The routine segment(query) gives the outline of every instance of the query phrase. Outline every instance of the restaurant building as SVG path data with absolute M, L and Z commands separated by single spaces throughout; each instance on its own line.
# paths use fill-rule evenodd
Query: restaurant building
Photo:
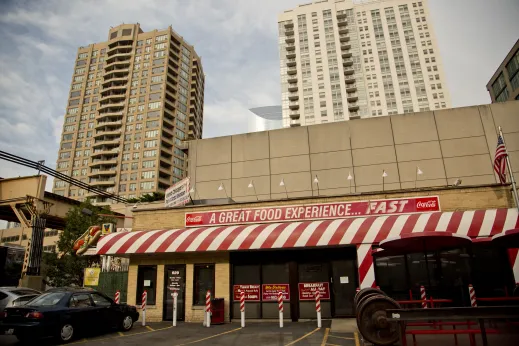
M 519 226 L 519 217 L 509 184 L 500 185 L 491 167 L 496 143 L 496 127 L 502 125 L 512 163 L 517 162 L 519 125 L 517 118 L 518 102 L 336 123 L 195 141 L 189 143 L 191 196 L 195 204 L 167 209 L 159 202 L 136 207 L 133 213 L 132 232 L 111 234 L 100 239 L 96 249 L 97 254 L 129 257 L 128 304 L 139 304 L 143 289 L 148 293 L 147 318 L 156 321 L 172 318 L 172 290 L 179 292 L 179 319 L 202 322 L 206 290 L 211 290 L 213 297 L 224 298 L 226 320 L 239 316 L 238 290 L 246 291 L 246 317 L 269 319 L 279 316 L 275 296 L 280 290 L 285 296 L 285 317 L 295 321 L 315 317 L 314 292 L 320 290 L 323 318 L 349 316 L 354 314 L 352 302 L 356 288 L 379 286 L 394 299 L 419 298 L 419 287 L 424 284 L 430 296 L 452 299 L 455 304 L 468 305 L 468 284 L 473 284 L 479 296 L 499 295 L 512 290 L 519 279 L 518 249 L 509 250 L 493 247 L 487 240 L 491 236 Z M 475 241 L 468 246 L 398 255 L 374 256 L 379 243 L 387 238 L 420 232 L 442 232 L 466 236 Z

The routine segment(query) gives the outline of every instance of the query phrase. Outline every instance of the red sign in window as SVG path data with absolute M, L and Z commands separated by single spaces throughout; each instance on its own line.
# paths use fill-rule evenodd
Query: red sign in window
M 279 292 L 282 292 L 284 297 L 284 301 L 289 301 L 290 299 L 289 284 L 263 284 L 262 287 L 262 300 L 265 301 L 277 301 Z
M 233 297 L 234 301 L 240 301 L 240 292 L 245 292 L 245 301 L 260 301 L 260 285 L 234 285 L 233 288 Z
M 315 283 L 299 283 L 298 287 L 299 291 L 299 300 L 304 301 L 315 300 L 315 292 L 319 291 L 321 300 L 326 300 L 330 299 L 330 290 L 328 282 L 319 282 Z

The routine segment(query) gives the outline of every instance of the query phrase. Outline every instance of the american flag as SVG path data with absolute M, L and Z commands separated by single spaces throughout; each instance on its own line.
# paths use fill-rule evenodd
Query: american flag
M 506 182 L 506 159 L 507 155 L 502 137 L 499 135 L 498 137 L 498 141 L 495 155 L 494 164 L 494 169 L 497 174 L 498 174 L 501 184 L 507 183 Z

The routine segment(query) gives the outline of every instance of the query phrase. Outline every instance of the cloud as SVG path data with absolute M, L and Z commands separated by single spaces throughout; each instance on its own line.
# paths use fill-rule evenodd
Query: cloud
M 204 138 L 247 132 L 248 108 L 280 104 L 280 89 L 277 20 L 278 13 L 302 3 L 298 0 L 265 0 L 261 1 L 237 0 L 148 0 L 136 1 L 114 0 L 95 0 L 73 1 L 65 0 L 25 1 L 5 0 L 0 3 L 0 59 L 2 63 L 0 77 L 0 149 L 34 160 L 45 159 L 48 166 L 54 168 L 77 47 L 106 40 L 110 26 L 128 23 L 139 22 L 144 30 L 165 29 L 170 25 L 195 47 L 202 60 L 206 81 L 204 113 Z M 444 0 L 429 1 L 446 70 L 453 103 L 458 106 L 489 102 L 485 84 L 513 44 L 511 37 L 519 33 L 519 6 L 516 0 L 501 0 L 499 6 L 485 0 L 460 0 L 455 2 Z M 0 166 L 0 176 L 15 175 L 24 170 L 10 168 L 2 162 Z M 480 26 L 481 22 L 494 24 Z

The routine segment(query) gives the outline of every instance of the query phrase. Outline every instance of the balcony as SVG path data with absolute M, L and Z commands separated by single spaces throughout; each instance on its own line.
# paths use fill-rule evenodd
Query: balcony
M 290 118 L 295 120 L 300 118 L 300 114 L 299 111 L 293 111 L 289 112 L 289 114 Z
M 294 44 L 290 44 L 286 46 L 286 50 L 289 51 L 295 51 L 295 46 Z
M 286 63 L 286 64 L 288 67 L 292 67 L 296 66 L 296 59 L 288 59 Z
M 297 83 L 297 74 L 293 74 L 295 75 L 289 75 L 287 80 L 289 84 L 290 83 Z
M 341 19 L 346 18 L 346 13 L 344 12 L 340 13 L 337 13 L 337 19 Z
M 287 37 L 285 40 L 285 41 L 287 44 L 292 43 L 296 42 L 295 41 L 295 39 L 292 35 L 292 37 Z
M 89 166 L 91 167 L 95 167 L 105 165 L 117 165 L 117 159 L 115 158 L 111 158 L 109 159 L 102 159 L 92 160 L 92 161 Z
M 106 135 L 107 136 L 113 136 L 120 135 L 121 133 L 121 129 L 115 129 L 111 130 L 104 130 L 98 131 L 94 134 L 93 138 L 98 138 Z
M 290 123 L 290 127 L 296 127 L 301 126 L 301 124 L 299 120 L 291 120 Z
M 299 102 L 297 101 L 295 102 L 289 102 L 289 108 L 293 110 L 295 110 L 299 109 Z
M 341 26 L 343 27 L 339 27 L 338 33 L 341 35 L 344 34 L 348 34 L 349 31 L 347 27 L 345 26 Z
M 101 179 L 91 178 L 90 181 L 90 185 L 95 186 L 110 186 L 115 185 L 115 181 L 112 179 Z
M 119 91 L 125 91 L 127 88 L 126 83 L 123 84 L 113 85 L 106 87 L 101 90 L 101 97 L 102 97 L 110 92 Z
M 117 103 L 110 103 L 100 104 L 98 109 L 99 111 L 103 109 L 118 108 L 124 108 L 125 106 L 125 102 L 121 102 Z
M 348 84 L 355 83 L 356 79 L 354 76 L 355 75 L 348 75 L 350 76 L 345 76 L 345 82 Z
M 100 129 L 104 127 L 118 127 L 122 125 L 122 121 L 121 120 L 117 120 L 113 121 L 107 120 L 109 121 L 98 121 L 95 127 L 96 129 Z M 99 117 L 98 118 L 99 120 Z
M 286 29 L 291 28 L 295 27 L 294 26 L 293 22 L 291 20 L 290 22 L 286 22 L 284 25 Z
M 101 84 L 104 88 L 105 86 L 106 85 L 113 84 L 117 82 L 123 82 L 126 87 L 128 80 L 128 76 L 116 77 L 112 77 L 106 76 L 108 77 L 104 77 L 105 79 Z
M 126 98 L 126 93 L 110 93 L 110 94 L 102 96 L 101 97 L 99 100 L 100 103 L 103 103 L 103 101 L 114 100 L 121 100 Z
M 117 174 L 117 171 L 115 167 L 107 169 L 104 168 L 98 169 L 92 169 L 90 173 L 87 174 L 88 177 L 99 176 L 113 176 Z
M 130 66 L 131 60 L 129 59 L 125 60 L 116 60 L 104 66 L 105 72 L 120 68 L 127 68 Z
M 350 68 L 344 68 L 344 74 L 347 75 L 351 75 L 355 73 L 353 72 L 355 72 L 353 68 L 349 67 Z
M 350 40 L 350 36 L 346 34 L 341 34 L 343 35 L 339 35 L 340 42 L 349 42 Z
M 357 87 L 355 83 L 351 84 L 346 84 L 346 91 L 349 93 L 357 91 Z
M 128 76 L 129 72 L 130 72 L 129 68 L 120 68 L 122 69 L 118 69 L 107 71 L 104 72 L 103 77 L 105 81 L 111 79 L 127 76 Z
M 118 155 L 120 151 L 119 148 L 111 149 L 106 148 L 103 148 L 99 149 L 95 149 L 91 155 L 92 158 L 102 156 L 110 156 L 110 157 Z
M 132 48 L 132 44 L 129 40 L 127 43 L 122 43 L 119 45 L 115 45 L 112 47 L 111 48 L 109 47 L 106 52 L 107 56 L 107 57 L 111 57 L 121 51 L 129 51 L 131 54 Z
M 343 43 L 342 45 L 341 43 L 341 50 L 347 50 L 351 49 L 351 44 L 347 43 Z
M 95 143 L 91 146 L 94 148 L 103 147 L 101 146 L 119 147 L 121 140 L 120 142 L 120 138 L 110 138 L 106 139 L 96 140 Z
M 296 55 L 295 51 L 293 52 L 287 52 L 286 57 L 287 59 L 291 59 L 296 57 Z
M 294 32 L 293 27 L 292 29 L 288 29 L 285 31 L 285 35 L 288 36 L 293 36 L 294 34 Z
M 354 92 L 355 93 L 349 93 L 347 94 L 347 98 L 348 102 L 354 102 L 358 100 L 358 93 Z
M 348 110 L 351 112 L 357 111 L 359 108 L 359 107 L 358 103 L 354 102 L 350 103 L 348 103 Z
M 297 74 L 297 69 L 295 68 L 290 68 L 287 70 L 287 74 L 289 75 L 293 75 Z
M 290 84 L 288 88 L 289 93 L 290 92 L 294 92 L 298 91 L 298 88 L 297 84 Z
M 361 119 L 360 114 L 359 116 L 358 112 L 353 112 L 349 114 L 349 120 L 354 120 Z
M 353 64 L 353 59 L 347 58 L 348 59 L 343 59 L 343 66 L 352 66 Z
M 290 94 L 289 96 L 289 100 L 292 101 L 297 101 L 299 98 L 298 94 Z
M 344 27 L 348 25 L 348 23 L 346 19 L 344 18 L 340 19 L 338 21 L 338 26 L 340 27 Z
M 351 51 L 347 50 L 349 51 L 343 51 L 342 53 L 342 57 L 344 58 L 348 58 L 352 57 L 352 55 Z
M 119 111 L 117 112 L 110 112 L 100 113 L 96 118 L 98 121 L 102 119 L 112 119 L 115 121 L 119 121 L 123 114 L 123 113 Z

